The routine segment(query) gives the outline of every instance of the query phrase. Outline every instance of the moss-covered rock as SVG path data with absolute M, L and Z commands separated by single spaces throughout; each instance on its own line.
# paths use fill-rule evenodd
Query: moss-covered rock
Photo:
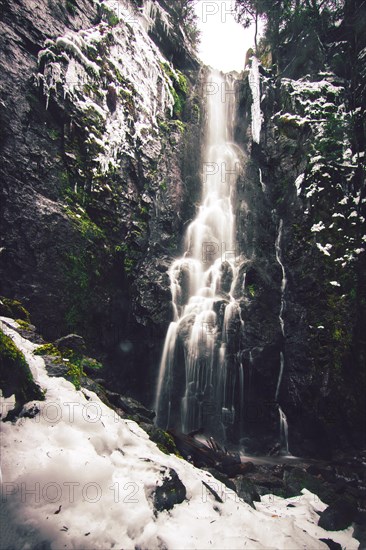
M 16 319 L 16 321 L 19 326 L 22 330 L 30 330 L 32 327 L 28 321 L 25 321 L 21 319 Z
M 17 348 L 10 337 L 0 330 L 0 388 L 5 398 L 15 395 L 16 403 L 15 409 L 6 417 L 9 419 L 15 416 L 21 409 L 25 403 L 34 400 L 44 400 L 44 395 L 40 387 L 35 383 L 30 369 L 23 354 Z
M 21 320 L 30 323 L 30 315 L 26 308 L 22 304 L 19 300 L 11 299 L 1 296 L 0 297 L 0 315 L 12 318 Z
M 37 348 L 34 353 L 34 355 L 43 356 L 47 355 L 60 357 L 61 355 L 60 351 L 52 344 L 51 343 L 47 343 L 47 344 L 42 345 Z
M 163 430 L 152 424 L 142 423 L 141 426 L 148 434 L 151 440 L 156 443 L 159 449 L 166 454 L 174 454 L 179 457 L 181 456 L 175 444 L 174 440 L 170 434 Z
M 37 348 L 35 355 L 45 356 L 47 370 L 55 376 L 61 376 L 72 382 L 78 391 L 81 387 L 81 383 L 85 376 L 84 367 L 89 374 L 103 368 L 103 365 L 95 359 L 84 356 L 83 351 L 85 351 L 85 342 L 80 336 L 71 334 L 58 340 L 53 344 L 47 343 Z

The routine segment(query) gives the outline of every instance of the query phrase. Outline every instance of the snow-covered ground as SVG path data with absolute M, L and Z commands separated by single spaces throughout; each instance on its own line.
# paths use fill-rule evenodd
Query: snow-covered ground
M 2 526 L 0 544 L 1 549 L 31 549 L 45 541 L 43 548 L 92 550 L 103 549 L 243 549 L 328 549 L 319 539 L 332 539 L 348 550 L 358 549 L 358 541 L 352 538 L 353 529 L 330 533 L 317 526 L 319 513 L 327 507 L 316 496 L 305 490 L 299 497 L 287 499 L 266 495 L 254 510 L 210 475 L 176 456 L 163 454 L 137 424 L 119 417 L 92 392 L 84 389 L 76 391 L 73 385 L 62 378 L 51 378 L 47 375 L 43 359 L 32 354 L 38 346 L 21 337 L 16 330 L 17 322 L 0 317 L 0 328 L 9 335 L 26 357 L 35 379 L 46 392 L 46 400 L 38 405 L 41 411 L 33 418 L 21 418 L 14 423 L 1 422 L 1 457 L 2 491 L 0 521 Z M 169 511 L 154 512 L 152 494 L 156 486 L 160 485 L 169 468 L 174 469 L 187 489 L 186 499 Z M 211 486 L 221 497 L 223 503 L 218 503 L 203 482 Z M 8 400 L 1 399 L 3 417 L 11 405 Z

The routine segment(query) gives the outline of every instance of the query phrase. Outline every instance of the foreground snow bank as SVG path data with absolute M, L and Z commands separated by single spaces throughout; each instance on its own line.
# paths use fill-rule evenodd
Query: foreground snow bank
M 350 550 L 358 548 L 358 542 L 352 538 L 352 529 L 330 534 L 317 526 L 318 512 L 327 508 L 316 496 L 304 490 L 302 496 L 286 500 L 272 495 L 264 496 L 256 511 L 207 473 L 172 455 L 164 455 L 136 423 L 122 419 L 100 401 L 96 394 L 87 390 L 76 391 L 72 384 L 61 378 L 50 378 L 47 374 L 43 359 L 32 354 L 38 346 L 23 338 L 16 331 L 17 323 L 1 317 L 0 327 L 25 355 L 35 379 L 46 392 L 46 401 L 25 407 L 31 412 L 35 405 L 40 411 L 34 418 L 21 418 L 15 423 L 1 422 L 1 468 L 3 481 L 0 520 L 2 526 L 0 548 L 30 549 L 44 542 L 42 548 L 91 550 L 115 548 L 132 549 L 188 549 L 201 548 L 234 549 L 239 548 L 328 549 L 319 538 L 331 538 Z M 156 486 L 162 484 L 170 468 L 174 470 L 187 489 L 186 499 L 171 510 L 158 513 L 154 508 L 152 495 Z M 221 496 L 221 504 L 202 482 L 213 488 Z M 11 405 L 2 400 L 2 417 Z

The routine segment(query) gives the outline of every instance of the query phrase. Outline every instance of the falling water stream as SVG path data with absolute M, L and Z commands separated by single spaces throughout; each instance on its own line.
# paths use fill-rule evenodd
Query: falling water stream
M 281 245 L 283 229 L 283 220 L 281 219 L 279 224 L 278 235 L 275 243 L 276 259 L 282 270 L 281 291 L 281 303 L 279 315 L 279 321 L 283 340 L 285 337 L 285 325 L 283 316 L 286 305 L 285 299 L 285 295 L 287 283 L 286 271 L 282 259 Z M 289 454 L 288 433 L 288 425 L 287 418 L 279 404 L 280 432 L 280 438 L 281 444 L 287 454 Z M 285 360 L 283 350 L 280 353 L 280 367 L 275 396 L 275 401 L 278 402 L 279 393 L 283 376 Z
M 202 199 L 196 217 L 189 226 L 185 236 L 185 252 L 183 257 L 174 261 L 169 270 L 174 318 L 167 333 L 160 366 L 155 405 L 157 413 L 157 424 L 163 427 L 173 427 L 185 433 L 201 428 L 221 439 L 225 438 L 225 426 L 236 421 L 240 424 L 243 416 L 244 373 L 239 367 L 235 373 L 228 361 L 227 348 L 233 321 L 242 323 L 240 308 L 236 302 L 238 277 L 237 254 L 235 247 L 235 217 L 233 208 L 240 165 L 239 161 L 240 151 L 233 138 L 235 111 L 234 77 L 211 70 L 207 84 L 207 131 L 203 154 Z M 235 388 L 239 384 L 240 403 L 235 411 Z
M 234 141 L 234 128 L 236 109 L 233 75 L 210 71 L 207 83 L 207 120 L 206 137 L 203 150 L 202 196 L 196 216 L 187 229 L 184 240 L 184 255 L 173 262 L 169 270 L 172 300 L 173 319 L 167 332 L 160 365 L 155 404 L 158 425 L 164 429 L 171 428 L 184 433 L 189 433 L 200 429 L 222 441 L 226 439 L 228 426 L 234 426 L 239 440 L 244 431 L 244 393 L 245 375 L 242 361 L 236 361 L 232 342 L 244 325 L 238 300 L 245 290 L 245 273 L 239 278 L 239 253 L 235 250 L 236 230 L 234 207 L 242 151 Z M 252 112 L 252 129 L 253 141 L 259 143 L 263 116 L 260 110 L 260 79 L 257 61 L 254 57 L 248 77 L 253 99 Z M 281 243 L 283 224 L 281 219 L 275 245 L 277 261 L 282 269 L 280 320 L 281 334 L 285 336 L 283 313 L 285 308 L 286 274 L 281 255 Z M 288 428 L 286 416 L 279 406 L 281 444 L 288 454 Z M 284 355 L 281 351 L 280 369 L 275 397 L 278 402 L 284 367 Z M 266 189 L 260 172 L 260 180 L 264 193 Z M 250 375 L 252 360 L 250 353 Z

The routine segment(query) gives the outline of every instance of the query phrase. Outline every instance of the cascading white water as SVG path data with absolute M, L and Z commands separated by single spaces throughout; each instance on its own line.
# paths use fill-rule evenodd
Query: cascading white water
M 281 291 L 281 303 L 279 315 L 279 322 L 283 339 L 285 336 L 285 326 L 283 314 L 286 306 L 285 295 L 287 284 L 287 280 L 285 268 L 282 259 L 281 245 L 283 229 L 283 221 L 281 218 L 279 225 L 277 238 L 275 243 L 276 259 L 282 270 Z M 288 427 L 287 418 L 279 405 L 280 427 L 280 436 L 281 444 L 285 449 L 286 453 L 289 454 L 288 433 Z M 285 358 L 282 350 L 280 353 L 280 367 L 275 396 L 275 401 L 278 402 L 279 393 L 283 375 L 285 362 Z
M 259 167 L 259 177 L 261 186 L 263 193 L 266 193 L 266 186 L 263 180 L 262 170 Z
M 286 271 L 284 265 L 282 261 L 281 247 L 281 243 L 283 230 L 283 221 L 281 218 L 279 225 L 278 235 L 276 241 L 275 245 L 276 253 L 276 259 L 280 266 L 282 271 L 281 290 L 281 303 L 279 317 L 282 335 L 285 336 L 284 323 L 283 315 L 286 304 L 285 301 L 285 295 L 287 283 Z
M 278 400 L 279 392 L 282 380 L 284 368 L 284 355 L 282 351 L 280 353 L 280 369 L 277 383 L 275 397 L 275 401 L 277 402 Z
M 240 402 L 239 410 L 235 411 L 235 385 L 239 384 L 239 392 L 243 391 L 243 372 L 233 373 L 227 350 L 229 335 L 233 321 L 242 322 L 240 309 L 235 299 L 238 276 L 237 255 L 235 248 L 235 217 L 233 208 L 240 165 L 239 160 L 240 150 L 233 140 L 235 110 L 234 77 L 211 71 L 207 84 L 207 135 L 203 153 L 202 200 L 196 217 L 189 226 L 185 238 L 185 255 L 174 262 L 169 270 L 174 316 L 167 334 L 160 367 L 155 406 L 158 425 L 163 427 L 172 426 L 186 433 L 202 427 L 219 437 L 224 437 L 224 426 L 236 420 L 240 423 L 244 407 Z
M 279 405 L 280 425 L 280 438 L 281 446 L 284 447 L 286 454 L 288 455 L 290 454 L 289 450 L 288 437 L 288 424 L 286 415 L 285 415 L 280 406 Z

